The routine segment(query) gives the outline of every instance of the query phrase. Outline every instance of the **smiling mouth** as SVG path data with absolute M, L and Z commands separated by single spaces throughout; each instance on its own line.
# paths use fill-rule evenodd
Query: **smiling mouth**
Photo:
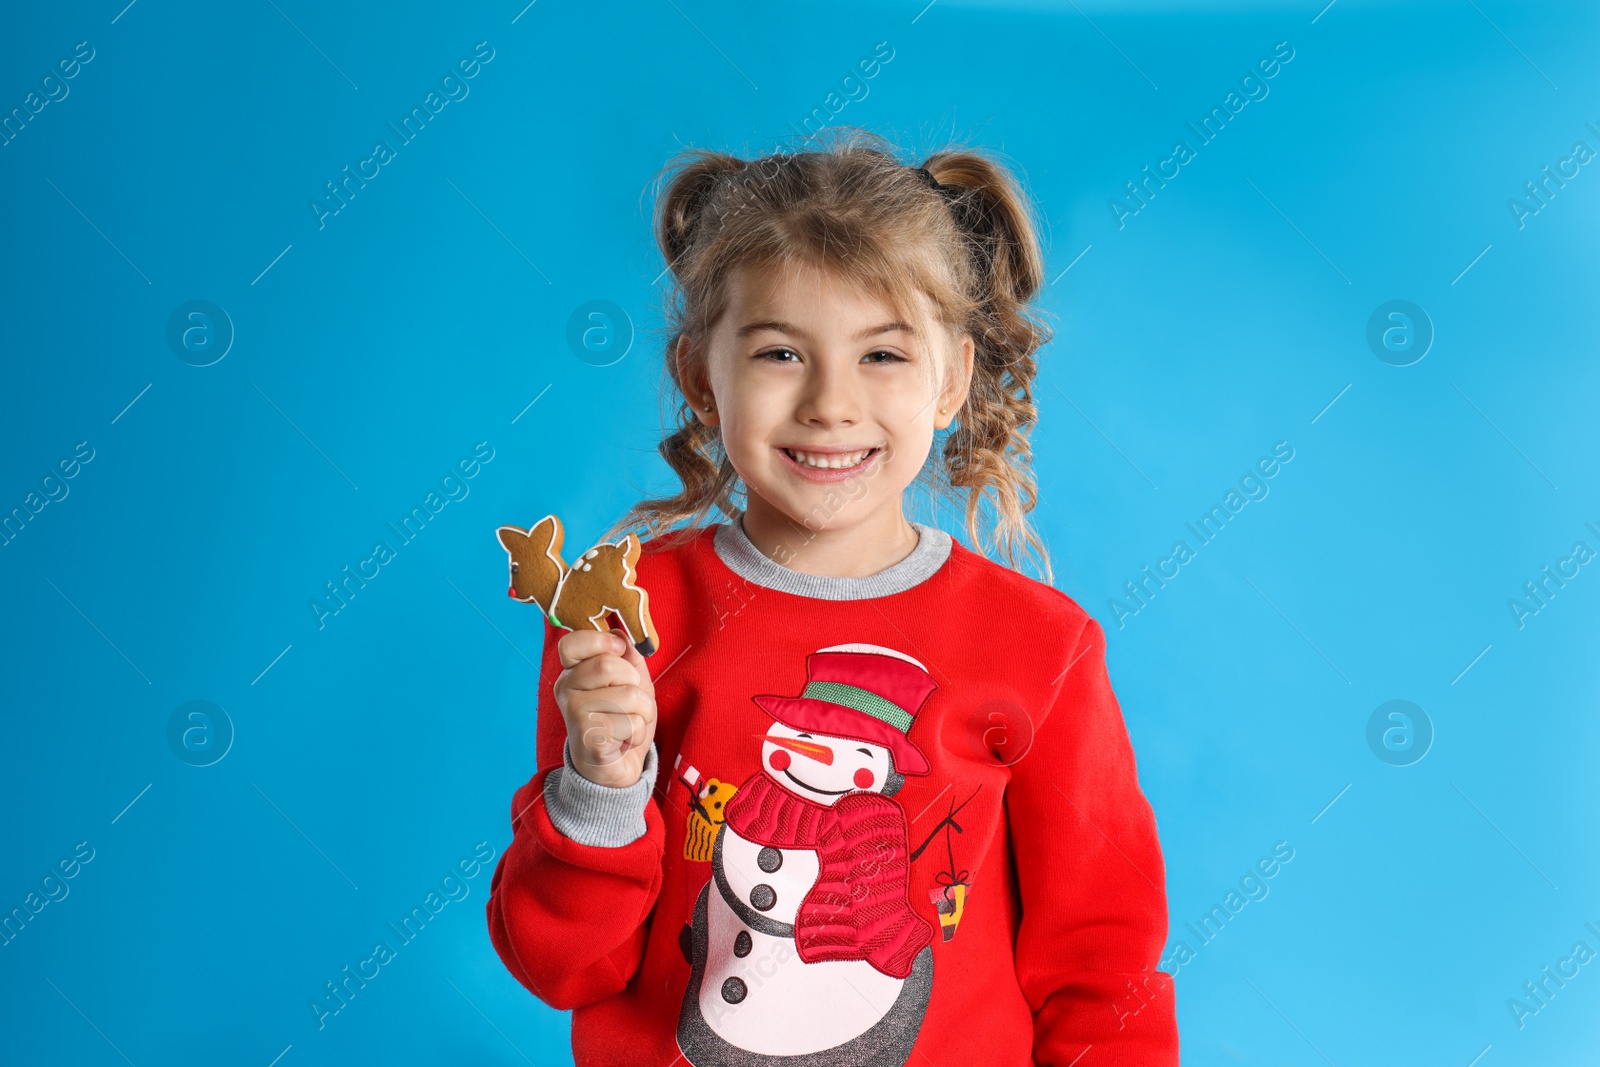
M 849 789 L 836 791 L 821 789 L 809 784 L 798 778 L 785 768 L 779 773 L 781 773 L 800 786 L 810 791 L 822 794 L 831 795 L 840 795 L 854 791 Z
M 785 447 L 779 449 L 787 458 L 801 468 L 819 471 L 844 471 L 863 466 L 883 450 L 880 445 L 869 448 L 843 452 L 808 451 Z

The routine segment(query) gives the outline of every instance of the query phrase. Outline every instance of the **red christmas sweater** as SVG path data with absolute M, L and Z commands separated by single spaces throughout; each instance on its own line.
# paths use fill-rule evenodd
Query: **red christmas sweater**
M 920 545 L 907 560 L 868 578 L 814 578 L 761 556 L 736 524 L 708 527 L 678 547 L 647 543 L 637 568 L 662 644 L 649 660 L 659 712 L 655 738 L 640 782 L 627 790 L 591 784 L 572 769 L 553 692 L 560 632 L 547 624 L 538 699 L 537 773 L 512 799 L 513 838 L 495 872 L 487 912 L 492 941 L 511 974 L 549 1006 L 570 1010 L 576 1064 L 825 1067 L 916 1063 L 1100 1067 L 1178 1064 L 1173 980 L 1156 968 L 1168 928 L 1163 865 L 1153 813 L 1138 784 L 1134 754 L 1106 671 L 1103 628 L 1065 594 L 976 555 L 942 532 L 919 524 Z

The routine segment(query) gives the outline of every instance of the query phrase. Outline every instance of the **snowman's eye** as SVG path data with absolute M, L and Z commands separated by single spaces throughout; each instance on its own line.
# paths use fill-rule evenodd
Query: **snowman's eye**
M 812 736 L 811 734 L 802 732 L 797 735 L 800 738 L 811 738 Z
M 869 749 L 863 747 L 856 750 L 860 752 L 869 757 L 871 757 L 872 753 Z

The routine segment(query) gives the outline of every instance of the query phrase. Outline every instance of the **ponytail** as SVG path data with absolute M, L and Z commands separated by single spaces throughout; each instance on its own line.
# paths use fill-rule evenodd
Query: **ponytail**
M 921 166 L 935 181 L 967 243 L 968 256 L 977 286 L 977 304 L 969 327 L 975 348 L 971 391 L 942 452 L 949 486 L 970 490 L 965 499 L 966 527 L 976 540 L 983 497 L 991 493 L 996 512 L 995 545 L 1013 567 L 1031 551 L 1049 579 L 1048 553 L 1025 517 L 1037 504 L 1037 483 L 1032 469 L 1029 433 L 1038 416 L 1032 390 L 1037 371 L 1036 350 L 1051 340 L 1051 330 L 1029 312 L 1029 305 L 1042 286 L 1044 263 L 1026 198 L 1005 168 L 975 152 L 958 150 L 935 153 Z

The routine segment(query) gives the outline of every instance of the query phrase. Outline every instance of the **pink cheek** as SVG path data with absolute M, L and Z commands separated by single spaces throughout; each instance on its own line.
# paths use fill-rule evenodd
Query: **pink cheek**
M 768 762 L 769 766 L 775 771 L 784 771 L 790 766 L 791 760 L 790 754 L 785 749 L 775 749 L 769 757 Z
M 867 789 L 871 788 L 875 782 L 875 777 L 872 771 L 866 768 L 859 768 L 854 775 L 854 783 L 858 788 Z

